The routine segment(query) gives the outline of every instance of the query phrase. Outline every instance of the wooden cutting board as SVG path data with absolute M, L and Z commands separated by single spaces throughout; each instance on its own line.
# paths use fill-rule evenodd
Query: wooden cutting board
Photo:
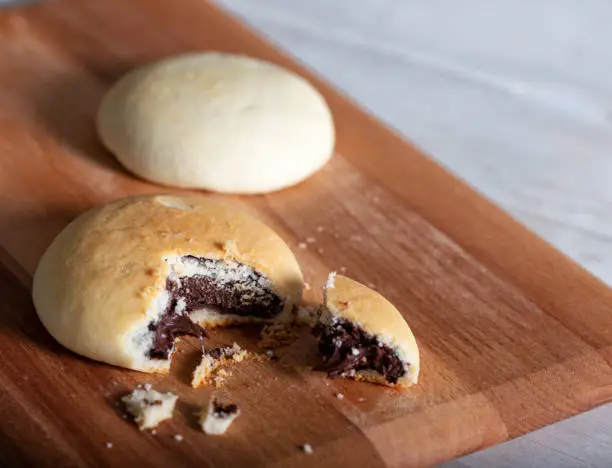
M 609 289 L 353 104 L 348 99 L 224 13 L 201 0 L 56 1 L 0 13 L 0 385 L 0 463 L 30 466 L 311 466 L 429 465 L 507 440 L 608 401 L 612 394 L 612 295 Z M 155 376 L 115 368 L 78 357 L 59 346 L 46 332 L 36 317 L 30 298 L 32 276 L 39 257 L 55 235 L 74 217 L 93 205 L 136 193 L 168 191 L 128 175 L 99 143 L 94 132 L 94 115 L 101 96 L 114 80 L 133 67 L 164 56 L 194 50 L 219 50 L 244 53 L 273 61 L 303 73 L 324 93 L 334 112 L 338 134 L 337 155 L 318 175 L 296 187 L 270 196 L 231 197 L 269 222 L 295 249 L 312 289 L 305 298 L 315 302 L 328 271 L 337 270 L 376 287 L 405 313 L 422 349 L 421 384 L 404 393 L 367 384 L 325 379 L 323 374 L 295 366 L 304 356 L 290 347 L 279 362 L 246 363 L 235 368 L 224 389 L 191 389 L 187 382 L 198 352 L 193 342 L 183 342 L 171 376 Z M 121 416 L 116 397 L 145 382 L 181 395 L 176 418 L 160 427 L 156 435 L 141 433 Z M 241 405 L 243 415 L 225 437 L 209 437 L 196 430 L 194 413 L 214 391 Z M 215 342 L 238 340 L 254 350 L 254 330 L 215 331 Z M 315 452 L 307 456 L 297 446 L 310 442 Z M 311 236 L 316 239 L 304 251 L 296 245 Z

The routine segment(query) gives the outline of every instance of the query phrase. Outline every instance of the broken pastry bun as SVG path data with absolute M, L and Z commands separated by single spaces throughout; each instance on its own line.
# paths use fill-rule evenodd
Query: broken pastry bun
M 279 236 L 263 223 L 247 213 L 197 195 L 148 195 L 128 198 L 90 210 L 68 225 L 53 242 L 40 261 L 33 281 L 33 300 L 40 319 L 49 332 L 62 344 L 73 351 L 93 359 L 136 370 L 150 372 L 168 372 L 176 338 L 182 335 L 205 337 L 204 327 L 237 323 L 292 319 L 293 311 L 301 296 L 303 281 L 299 266 L 292 252 Z
M 320 311 L 319 323 L 315 330 L 319 338 L 319 348 L 324 360 L 324 368 L 331 378 L 346 377 L 391 386 L 409 386 L 417 383 L 419 371 L 419 352 L 416 341 L 410 328 L 398 310 L 379 293 L 349 278 L 331 273 L 324 289 L 324 302 Z

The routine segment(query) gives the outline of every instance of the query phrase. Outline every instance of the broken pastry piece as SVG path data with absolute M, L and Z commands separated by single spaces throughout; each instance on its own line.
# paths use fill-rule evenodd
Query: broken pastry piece
M 232 423 L 240 414 L 240 410 L 236 404 L 222 404 L 213 397 L 210 401 L 207 408 L 203 408 L 200 418 L 200 422 L 203 432 L 210 435 L 223 435 Z
M 209 351 L 204 351 L 200 364 L 194 369 L 191 385 L 196 388 L 204 384 L 212 383 L 217 384 L 218 378 L 222 378 L 221 371 L 223 367 L 233 363 L 241 362 L 250 356 L 248 352 L 240 347 L 236 342 L 230 347 L 224 347 L 214 348 Z
M 201 339 L 205 336 L 204 327 L 246 322 L 291 321 L 294 308 L 300 299 L 303 283 L 300 268 L 290 249 L 279 236 L 263 223 L 244 211 L 215 202 L 203 195 L 150 195 L 127 198 L 90 210 L 68 225 L 56 238 L 41 259 L 34 278 L 33 297 L 37 312 L 46 329 L 62 344 L 77 353 L 104 362 L 146 372 L 168 372 L 177 336 L 191 335 Z
M 121 398 L 128 413 L 132 415 L 140 430 L 151 429 L 156 427 L 162 421 L 172 418 L 175 405 L 178 397 L 171 393 L 163 393 L 155 391 L 148 384 L 143 388 L 137 388 L 131 393 Z
M 319 350 L 323 357 L 325 370 L 331 378 L 345 377 L 392 386 L 408 386 L 417 383 L 419 371 L 419 351 L 414 337 L 407 323 L 397 309 L 379 293 L 349 278 L 331 273 L 324 290 L 324 302 L 320 312 L 320 317 L 316 332 L 319 338 Z

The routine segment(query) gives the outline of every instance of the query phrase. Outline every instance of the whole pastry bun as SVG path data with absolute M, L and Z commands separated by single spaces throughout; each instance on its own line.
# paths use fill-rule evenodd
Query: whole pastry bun
M 118 81 L 106 95 L 100 107 L 97 120 L 98 133 L 103 143 L 128 170 L 145 179 L 172 186 L 206 189 L 220 192 L 250 194 L 270 192 L 291 186 L 307 178 L 323 166 L 331 157 L 334 145 L 334 127 L 331 113 L 323 98 L 314 87 L 301 77 L 279 66 L 249 57 L 217 53 L 196 53 L 171 58 L 136 69 Z

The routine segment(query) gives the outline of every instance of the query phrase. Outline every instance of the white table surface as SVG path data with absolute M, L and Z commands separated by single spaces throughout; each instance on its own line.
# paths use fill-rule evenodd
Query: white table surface
M 612 187 L 607 181 L 612 178 L 612 0 L 218 0 L 343 90 L 531 228 L 608 284 L 612 283 Z M 446 467 L 612 467 L 612 405 L 607 405 L 499 446 L 447 463 Z M 0 5 L 10 3 L 16 0 L 0 0 Z

